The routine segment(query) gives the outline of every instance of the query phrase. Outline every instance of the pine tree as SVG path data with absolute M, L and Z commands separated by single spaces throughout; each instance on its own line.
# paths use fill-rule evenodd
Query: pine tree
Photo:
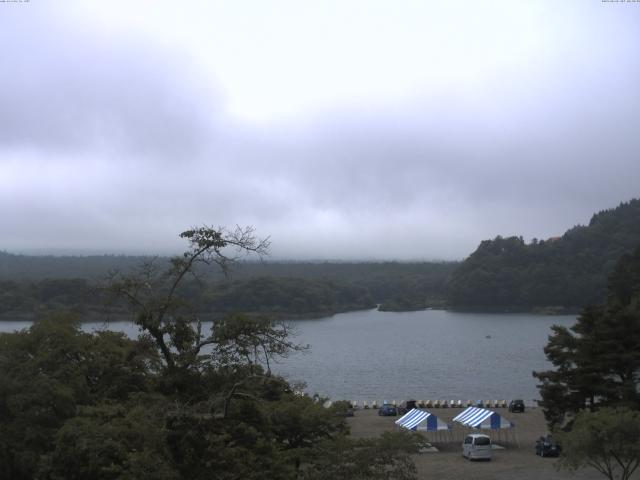
M 640 409 L 640 395 L 638 391 L 640 380 L 640 247 L 632 254 L 621 257 L 609 279 L 607 299 L 603 305 L 588 306 L 582 312 L 576 324 L 570 328 L 555 326 L 544 353 L 556 369 L 532 374 L 540 381 L 539 388 L 546 419 L 552 428 L 563 421 L 567 413 L 574 415 L 585 409 L 596 410 L 601 406 L 625 406 L 635 409 Z

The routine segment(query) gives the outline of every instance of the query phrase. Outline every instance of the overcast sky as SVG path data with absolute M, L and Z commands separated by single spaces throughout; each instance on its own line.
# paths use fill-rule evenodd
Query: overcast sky
M 33 251 L 171 253 L 183 250 L 178 233 L 194 225 L 254 225 L 259 235 L 271 237 L 273 258 L 318 259 L 463 259 L 483 240 L 500 234 L 542 238 L 559 235 L 572 226 L 589 222 L 592 213 L 640 196 L 640 3 L 593 0 L 480 1 L 266 0 L 188 1 L 133 0 L 63 1 L 0 2 L 0 250 L 28 253 Z

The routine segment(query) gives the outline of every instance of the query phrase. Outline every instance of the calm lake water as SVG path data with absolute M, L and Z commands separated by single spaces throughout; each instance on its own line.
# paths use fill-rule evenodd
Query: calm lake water
M 272 367 L 291 382 L 303 380 L 307 382 L 307 391 L 336 399 L 364 400 L 443 399 L 500 399 L 523 398 L 528 403 L 539 397 L 531 371 L 549 368 L 543 352 L 552 324 L 569 326 L 575 323 L 575 316 L 546 316 L 527 314 L 480 314 L 433 310 L 400 313 L 371 310 L 347 313 L 321 319 L 290 321 L 297 333 L 296 341 L 301 344 L 311 344 L 311 351 L 293 355 Z M 135 335 L 138 329 L 129 322 L 109 323 L 108 328 Z M 11 331 L 28 327 L 30 322 L 0 322 L 0 331 Z M 87 331 L 106 328 L 103 323 L 87 323 L 82 326 Z

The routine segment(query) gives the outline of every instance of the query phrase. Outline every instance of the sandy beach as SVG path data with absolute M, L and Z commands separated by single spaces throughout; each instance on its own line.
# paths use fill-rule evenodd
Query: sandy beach
M 583 479 L 587 480 L 604 478 L 600 473 L 592 469 L 584 469 L 573 474 L 565 470 L 557 471 L 557 458 L 542 458 L 534 454 L 535 440 L 547 431 L 542 411 L 538 408 L 529 408 L 523 413 L 511 413 L 506 409 L 495 409 L 503 416 L 516 424 L 516 441 L 502 433 L 500 437 L 488 431 L 476 432 L 489 434 L 494 442 L 504 448 L 494 449 L 492 461 L 469 461 L 461 456 L 461 439 L 466 431 L 455 426 L 453 432 L 454 441 L 439 441 L 432 435 L 426 434 L 427 438 L 439 451 L 423 453 L 415 456 L 414 460 L 418 470 L 418 479 L 461 479 L 472 478 L 476 480 L 504 479 L 537 480 Z M 386 431 L 396 431 L 395 421 L 400 417 L 384 417 L 378 416 L 377 410 L 359 410 L 355 411 L 355 416 L 347 420 L 353 437 L 375 437 Z M 462 410 L 457 408 L 428 410 L 450 424 L 451 419 Z

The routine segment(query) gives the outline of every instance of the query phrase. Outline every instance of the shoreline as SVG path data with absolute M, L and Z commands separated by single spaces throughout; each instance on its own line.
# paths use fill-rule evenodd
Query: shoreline
M 252 316 L 263 316 L 270 317 L 275 321 L 315 320 L 322 318 L 329 318 L 341 314 L 357 312 L 374 311 L 384 313 L 406 313 L 428 311 L 440 311 L 476 314 L 501 314 L 518 313 L 545 316 L 579 315 L 581 309 L 577 308 L 551 307 L 538 307 L 524 308 L 506 307 L 500 308 L 478 307 L 429 307 L 413 310 L 396 310 L 380 309 L 379 305 L 368 308 L 358 308 L 335 311 L 296 313 L 268 312 L 244 312 L 244 311 L 209 314 L 201 321 L 209 322 L 215 319 L 236 313 Z M 37 319 L 61 312 L 69 313 L 83 318 L 79 323 L 108 322 L 115 322 L 130 321 L 130 315 L 125 313 L 107 314 L 93 310 L 82 312 L 63 309 L 39 312 L 16 312 L 0 314 L 0 322 L 33 322 Z

